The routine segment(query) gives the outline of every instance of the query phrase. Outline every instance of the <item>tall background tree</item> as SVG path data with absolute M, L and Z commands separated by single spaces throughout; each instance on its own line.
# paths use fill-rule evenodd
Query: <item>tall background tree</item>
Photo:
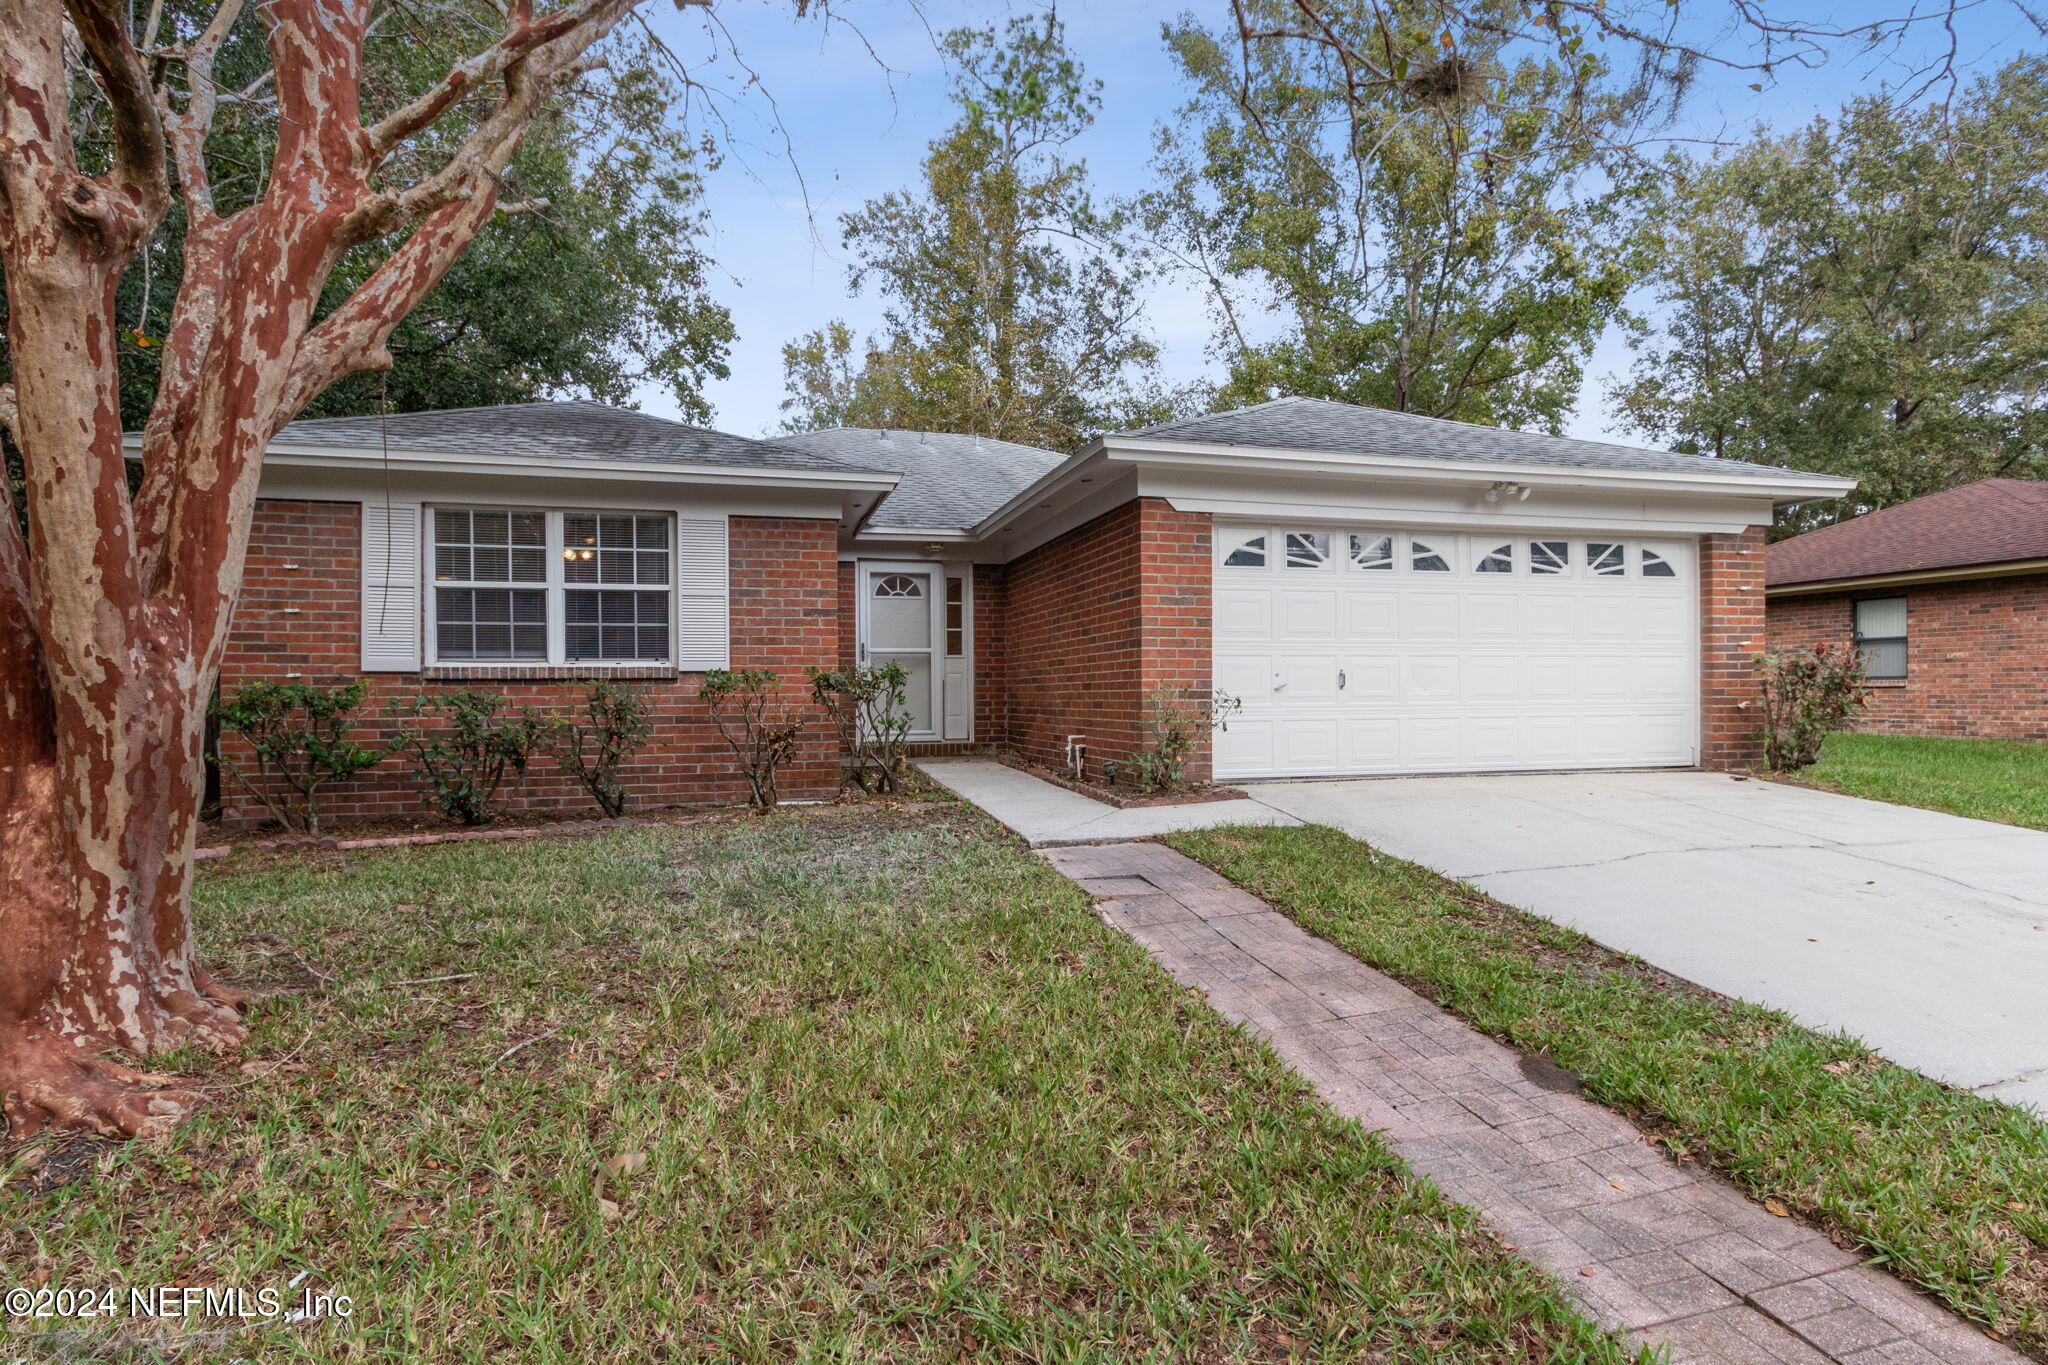
M 585 70 L 591 48 L 629 12 L 633 0 L 576 0 L 540 14 L 525 0 L 492 11 L 492 35 L 423 89 L 365 90 L 367 33 L 382 11 L 374 0 L 218 0 L 217 7 L 131 6 L 119 0 L 0 0 L 0 266 L 5 278 L 10 381 L 0 388 L 0 424 L 22 459 L 22 487 L 0 509 L 0 1038 L 0 1106 L 16 1135 L 51 1124 L 125 1135 L 158 1129 L 190 1112 L 198 1096 L 107 1056 L 238 1044 L 242 996 L 198 963 L 188 911 L 205 715 L 240 586 L 263 449 L 277 430 L 339 380 L 390 366 L 389 338 L 497 213 L 539 206 L 500 201 L 501 185 L 528 129 Z M 183 213 L 181 262 L 131 493 L 123 418 L 119 287 L 176 203 Z M 274 138 L 260 147 L 259 194 L 240 205 L 216 193 L 224 148 L 211 143 L 223 110 L 274 104 Z M 344 298 L 329 297 L 328 284 L 353 253 L 381 240 L 397 243 Z M 231 52 L 261 54 L 246 84 L 223 63 Z
M 1140 326 L 1143 267 L 1125 244 L 1123 215 L 1099 208 L 1089 190 L 1086 166 L 1066 149 L 1093 122 L 1101 83 L 1087 79 L 1051 13 L 1015 18 L 1001 31 L 963 27 L 941 38 L 960 118 L 927 152 L 920 187 L 887 195 L 842 218 L 853 289 L 874 288 L 888 304 L 879 334 L 859 340 L 844 322 L 833 322 L 785 346 L 786 426 L 793 431 L 835 426 L 896 427 L 975 434 L 1059 449 L 1075 449 L 1099 431 L 1163 418 L 1173 406 L 1151 381 L 1157 351 Z
M 2048 476 L 2048 64 L 2028 56 L 1979 81 L 1947 107 L 1902 108 L 1896 96 L 1864 97 L 1791 137 L 1762 133 L 1726 156 L 1673 159 L 1660 217 L 1662 238 L 1653 283 L 1660 326 L 1644 331 L 1632 377 L 1616 394 L 1617 414 L 1649 437 L 1691 451 L 1854 476 L 1862 482 L 1853 498 L 1791 509 L 1778 528 L 1786 534 L 1991 475 Z
M 1531 44 L 1514 39 L 1526 7 L 1513 0 L 1462 5 L 1341 0 L 1308 8 L 1290 0 L 1241 0 L 1236 32 L 1217 32 L 1189 18 L 1168 27 L 1165 37 L 1194 94 L 1162 136 L 1163 187 L 1147 200 L 1147 223 L 1158 242 L 1206 288 L 1217 316 L 1217 353 L 1228 369 L 1215 401 L 1226 407 L 1294 393 L 1491 424 L 1556 428 L 1575 400 L 1586 354 L 1620 309 L 1642 261 L 1637 230 L 1642 174 L 1615 146 L 1648 99 L 1643 89 L 1616 89 L 1602 60 L 1577 39 Z
M 733 333 L 727 310 L 707 296 L 702 250 L 701 174 L 717 157 L 673 116 L 688 95 L 660 53 L 645 43 L 614 43 L 605 64 L 544 108 L 504 174 L 501 194 L 536 205 L 535 211 L 494 221 L 390 339 L 390 371 L 349 377 L 308 404 L 308 416 L 483 405 L 572 396 L 624 403 L 640 385 L 661 387 L 689 420 L 709 421 L 705 381 L 728 376 L 724 356 Z M 439 0 L 382 9 L 365 42 L 365 99 L 374 102 L 415 96 L 495 32 L 498 12 L 479 0 Z M 140 428 L 150 409 L 182 264 L 185 209 L 176 201 L 119 286 L 124 420 Z M 223 100 L 209 143 L 216 203 L 231 212 L 261 195 L 277 131 L 275 102 L 259 98 Z M 229 35 L 216 61 L 217 80 L 235 90 L 260 77 L 268 61 L 259 33 L 246 23 Z M 338 267 L 321 302 L 323 311 L 337 304 L 391 253 L 389 241 L 356 247 Z M 108 145 L 108 106 L 97 100 L 84 103 L 79 143 L 88 160 Z M 421 159 L 444 153 L 474 111 L 462 110 L 416 150 Z M 203 22 L 211 7 L 196 0 L 167 0 L 169 22 Z M 0 345 L 0 383 L 8 376 L 6 349 Z

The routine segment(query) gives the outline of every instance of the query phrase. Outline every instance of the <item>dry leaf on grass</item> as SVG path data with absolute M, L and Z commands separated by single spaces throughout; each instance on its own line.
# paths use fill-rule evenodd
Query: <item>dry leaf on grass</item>
M 648 1162 L 648 1156 L 645 1151 L 623 1153 L 613 1157 L 603 1163 L 603 1168 L 608 1174 L 621 1177 L 627 1177 L 637 1174 L 645 1168 Z
M 1788 1207 L 1780 1201 L 1775 1199 L 1765 1199 L 1764 1206 L 1768 1212 L 1777 1217 L 1790 1217 L 1791 1213 Z

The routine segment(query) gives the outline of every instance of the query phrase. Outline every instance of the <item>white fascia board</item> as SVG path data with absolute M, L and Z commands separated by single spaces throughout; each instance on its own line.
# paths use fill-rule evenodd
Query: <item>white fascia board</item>
M 1726 492 L 1619 487 L 1533 486 L 1532 497 L 1485 501 L 1485 486 L 1474 481 L 1432 482 L 1352 476 L 1294 476 L 1260 478 L 1241 469 L 1225 473 L 1203 468 L 1147 464 L 1135 466 L 1138 493 L 1163 499 L 1177 510 L 1210 514 L 1220 521 L 1317 523 L 1398 528 L 1419 526 L 1467 528 L 1481 533 L 1556 530 L 1634 534 L 1664 533 L 1689 535 L 1739 532 L 1771 521 L 1774 503 L 1767 495 L 1737 496 Z
M 626 511 L 638 509 L 661 510 L 689 507 L 707 514 L 806 518 L 844 523 L 850 494 L 832 488 L 753 485 L 705 485 L 687 481 L 587 480 L 568 470 L 552 475 L 500 476 L 476 469 L 422 473 L 394 469 L 388 478 L 378 465 L 346 467 L 266 464 L 259 492 L 259 498 L 380 503 L 390 498 L 455 506 L 504 506 Z
M 1843 496 L 1858 485 L 1852 478 L 1785 471 L 1784 476 L 1730 475 L 1680 471 L 1608 469 L 1582 466 L 1555 466 L 1468 460 L 1440 460 L 1341 452 L 1278 449 L 1113 437 L 1095 443 L 1111 461 L 1246 473 L 1294 473 L 1327 476 L 1375 475 L 1384 478 L 1435 482 L 1506 481 L 1537 487 L 1572 487 L 1711 492 L 1770 498 L 1781 503 Z
M 970 542 L 978 538 L 972 529 L 956 528 L 932 528 L 879 526 L 869 522 L 862 527 L 857 538 L 864 541 Z
M 893 473 L 848 470 L 699 465 L 647 461 L 576 459 L 393 449 L 388 453 L 351 448 L 272 444 L 263 458 L 266 467 L 357 470 L 476 475 L 513 475 L 617 481 L 761 486 L 892 492 L 903 476 Z

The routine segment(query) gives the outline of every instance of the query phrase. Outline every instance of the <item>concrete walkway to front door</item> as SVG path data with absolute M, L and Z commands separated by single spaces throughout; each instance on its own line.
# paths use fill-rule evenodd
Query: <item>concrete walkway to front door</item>
M 916 767 L 955 794 L 981 808 L 1035 848 L 1077 843 L 1143 839 L 1178 831 L 1237 825 L 1291 825 L 1301 823 L 1295 817 L 1249 799 L 1236 799 L 1188 804 L 1119 808 L 990 759 L 917 759 Z
M 1387 852 L 1432 868 L 1713 990 L 1784 1010 L 1808 1025 L 1857 1035 L 1890 1059 L 1934 1078 L 2048 1112 L 2048 833 L 1722 774 L 1662 771 L 1264 783 L 1246 787 L 1260 803 L 1308 822 L 1332 825 Z
M 1122 844 L 1052 849 L 1045 856 L 1100 900 L 1103 916 L 1132 935 L 1184 984 L 1204 990 L 1215 1009 L 1262 1035 L 1336 1110 L 1365 1124 L 1454 1199 L 1478 1211 L 1518 1252 L 1549 1269 L 1601 1324 L 1638 1342 L 1669 1344 L 1671 1365 L 2016 1363 L 2023 1358 L 1802 1225 L 1773 1216 L 1723 1181 L 1667 1158 L 1622 1118 L 1576 1094 L 1569 1076 L 1533 1064 L 1301 927 L 1199 863 L 1156 844 Z

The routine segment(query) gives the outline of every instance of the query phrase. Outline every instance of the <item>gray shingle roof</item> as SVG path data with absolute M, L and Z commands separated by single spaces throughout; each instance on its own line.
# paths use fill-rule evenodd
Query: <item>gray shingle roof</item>
M 1371 454 L 1395 457 L 1760 477 L 1781 476 L 1791 471 L 1771 466 L 1497 428 L 1306 397 L 1287 397 L 1231 411 L 1151 425 L 1123 435 L 1251 447 Z
M 862 468 L 878 468 L 902 473 L 902 482 L 887 496 L 867 525 L 875 528 L 964 529 L 974 526 L 1065 459 L 1056 452 L 978 436 L 858 429 L 834 429 L 778 437 L 778 443 Z
M 573 400 L 392 414 L 388 419 L 366 416 L 298 420 L 283 427 L 275 443 L 378 450 L 384 445 L 387 420 L 389 445 L 393 450 L 519 456 L 549 459 L 642 461 L 649 463 L 815 470 L 875 470 L 875 466 L 860 466 L 782 444 L 735 436 L 597 402 Z

